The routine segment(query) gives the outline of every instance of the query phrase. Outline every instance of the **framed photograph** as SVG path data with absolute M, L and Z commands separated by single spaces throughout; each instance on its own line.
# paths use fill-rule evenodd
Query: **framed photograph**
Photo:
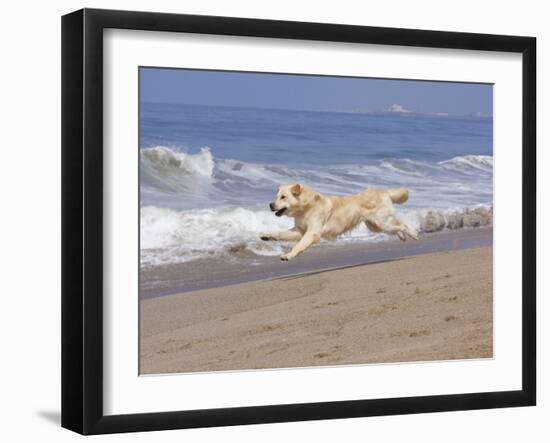
M 62 255 L 62 426 L 83 434 L 93 434 L 536 405 L 536 229 L 535 78 L 536 42 L 534 38 L 250 19 L 84 9 L 62 17 Z

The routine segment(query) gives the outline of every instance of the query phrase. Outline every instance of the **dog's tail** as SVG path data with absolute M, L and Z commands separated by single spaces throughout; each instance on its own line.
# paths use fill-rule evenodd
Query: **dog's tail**
M 405 188 L 394 188 L 392 189 L 388 189 L 387 191 L 393 203 L 400 204 L 405 203 L 408 199 L 408 190 Z

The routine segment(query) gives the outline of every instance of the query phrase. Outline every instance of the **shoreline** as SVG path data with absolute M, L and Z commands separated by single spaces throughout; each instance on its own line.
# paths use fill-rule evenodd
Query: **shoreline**
M 410 362 L 489 358 L 493 357 L 493 322 L 492 247 L 484 246 L 443 252 L 435 252 L 394 260 L 292 276 L 286 276 L 148 299 L 140 301 L 140 375 L 254 369 L 268 369 L 379 363 Z
M 175 294 L 240 284 L 248 282 L 310 274 L 396 260 L 438 252 L 459 250 L 492 245 L 493 226 L 480 227 L 421 234 L 419 242 L 410 240 L 404 242 L 392 239 L 375 242 L 362 242 L 339 244 L 327 242 L 309 249 L 291 262 L 281 262 L 277 256 L 261 256 L 242 254 L 229 255 L 222 257 L 215 257 L 176 264 L 153 267 L 140 270 L 140 300 L 167 296 Z

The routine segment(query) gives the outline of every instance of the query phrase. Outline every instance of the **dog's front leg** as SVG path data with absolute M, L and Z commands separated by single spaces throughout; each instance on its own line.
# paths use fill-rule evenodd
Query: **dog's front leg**
M 302 234 L 296 230 L 287 230 L 289 231 L 284 231 L 268 233 L 261 233 L 260 236 L 261 240 L 268 241 L 272 240 L 273 241 L 298 241 L 302 238 Z
M 321 237 L 319 233 L 310 231 L 307 231 L 302 237 L 300 241 L 294 246 L 290 252 L 281 256 L 280 259 L 284 261 L 287 261 L 292 259 L 304 251 L 311 245 L 319 243 Z

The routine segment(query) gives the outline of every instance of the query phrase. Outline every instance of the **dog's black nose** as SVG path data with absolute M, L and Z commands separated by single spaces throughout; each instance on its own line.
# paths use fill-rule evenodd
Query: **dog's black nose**
M 272 201 L 269 205 L 269 206 L 271 210 L 271 211 L 275 211 L 274 204 Z

